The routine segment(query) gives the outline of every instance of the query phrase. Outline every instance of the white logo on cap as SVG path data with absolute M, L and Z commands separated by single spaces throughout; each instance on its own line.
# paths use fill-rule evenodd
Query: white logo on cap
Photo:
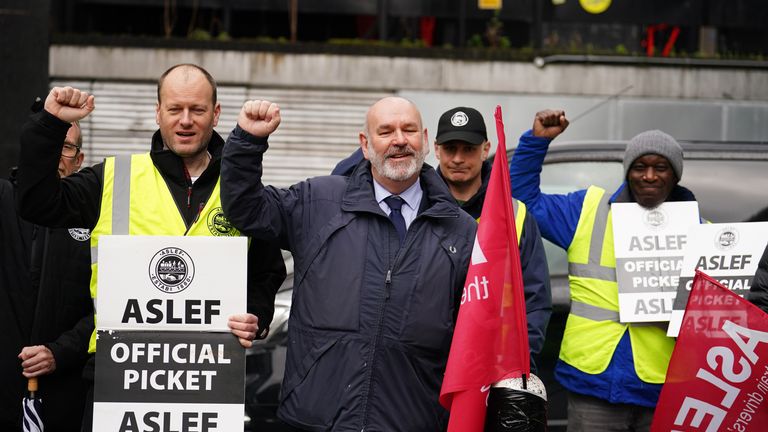
M 456 127 L 460 127 L 465 125 L 467 124 L 469 120 L 467 115 L 463 112 L 461 111 L 457 111 L 459 112 L 454 113 L 451 118 L 451 124 Z

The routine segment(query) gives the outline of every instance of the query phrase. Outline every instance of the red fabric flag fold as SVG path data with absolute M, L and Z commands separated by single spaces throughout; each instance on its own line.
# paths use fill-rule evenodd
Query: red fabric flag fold
M 724 431 L 768 431 L 768 315 L 702 272 L 697 271 L 685 311 L 679 336 L 673 353 L 652 424 L 651 431 Z
M 498 139 L 498 145 L 485 198 L 460 307 L 440 396 L 440 403 L 451 412 L 448 432 L 464 432 L 483 431 L 487 396 L 491 385 L 505 378 L 530 374 L 530 361 L 522 275 L 512 202 L 501 108 L 497 106 L 494 114 Z

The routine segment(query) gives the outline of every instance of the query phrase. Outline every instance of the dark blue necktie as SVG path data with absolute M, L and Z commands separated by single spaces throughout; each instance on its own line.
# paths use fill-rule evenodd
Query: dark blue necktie
M 399 237 L 400 243 L 402 246 L 406 233 L 406 226 L 405 221 L 401 212 L 401 209 L 404 202 L 402 198 L 396 195 L 392 195 L 384 199 L 384 200 L 389 207 L 391 211 L 389 215 L 390 220 L 393 222 Z

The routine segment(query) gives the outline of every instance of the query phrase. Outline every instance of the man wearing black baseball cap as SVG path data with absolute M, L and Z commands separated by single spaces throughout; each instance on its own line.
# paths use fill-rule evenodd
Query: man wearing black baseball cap
M 437 169 L 438 174 L 446 183 L 452 195 L 462 209 L 478 221 L 481 214 L 491 170 L 491 163 L 487 160 L 490 148 L 484 120 L 482 114 L 474 108 L 464 107 L 457 107 L 444 112 L 439 119 L 434 149 L 439 165 Z M 532 373 L 536 371 L 534 356 L 539 354 L 543 346 L 546 329 L 551 314 L 552 304 L 547 263 L 542 241 L 535 219 L 529 216 L 523 203 L 513 200 L 524 283 Z

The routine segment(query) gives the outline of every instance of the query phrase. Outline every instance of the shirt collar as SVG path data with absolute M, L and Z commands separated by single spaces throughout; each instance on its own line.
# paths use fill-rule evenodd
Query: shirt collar
M 417 211 L 423 194 L 420 182 L 417 178 L 417 181 L 403 192 L 397 195 L 401 197 L 410 208 L 412 210 Z M 384 199 L 394 194 L 390 192 L 374 179 L 373 178 L 374 192 L 377 203 L 381 204 Z

